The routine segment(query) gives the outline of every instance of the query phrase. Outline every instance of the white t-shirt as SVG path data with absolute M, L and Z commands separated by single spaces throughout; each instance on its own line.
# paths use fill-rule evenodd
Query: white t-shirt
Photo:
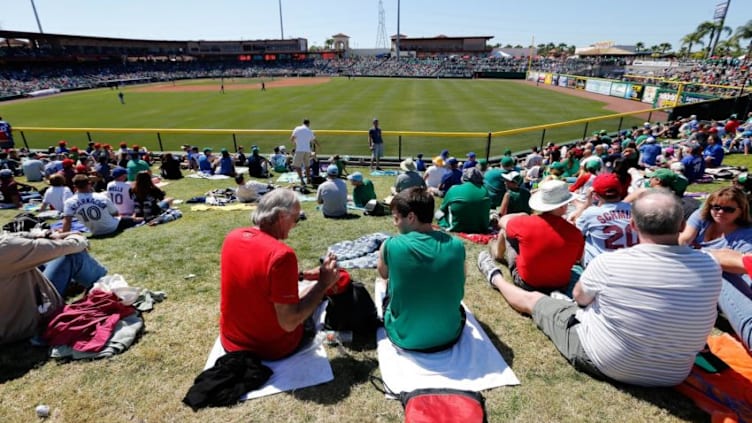
M 310 128 L 305 125 L 300 125 L 293 130 L 292 135 L 296 144 L 295 148 L 297 152 L 311 152 L 311 143 L 315 138 L 315 134 Z
M 641 244 L 597 256 L 584 271 L 579 282 L 584 293 L 595 298 L 585 309 L 578 310 L 576 316 L 580 323 L 576 328 L 584 350 L 599 370 L 607 376 L 625 383 L 643 386 L 671 386 L 681 383 L 689 374 L 697 352 L 703 348 L 716 320 L 718 298 L 722 283 L 720 266 L 710 255 L 686 246 L 647 244 Z
M 64 202 L 68 199 L 73 195 L 72 191 L 66 186 L 50 186 L 45 192 L 43 199 L 43 204 L 48 204 L 55 210 L 62 212 L 64 207 Z
M 427 187 L 438 188 L 444 175 L 448 172 L 448 169 L 444 167 L 440 167 L 433 165 L 426 170 L 424 177 Z
M 116 208 L 105 193 L 76 193 L 64 203 L 63 215 L 66 217 L 75 217 L 90 230 L 93 235 L 105 235 L 113 232 L 117 229 L 119 222 L 119 218 L 115 216 L 118 212 Z
M 130 190 L 131 186 L 130 182 L 113 180 L 107 184 L 107 195 L 117 209 L 120 215 L 129 216 L 133 214 L 134 210 L 134 202 Z

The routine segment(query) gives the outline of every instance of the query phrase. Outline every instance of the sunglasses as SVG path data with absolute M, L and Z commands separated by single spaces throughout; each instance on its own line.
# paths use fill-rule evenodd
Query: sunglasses
M 711 205 L 710 209 L 715 212 L 722 211 L 725 213 L 732 213 L 736 211 L 737 207 L 728 206 L 712 205 Z

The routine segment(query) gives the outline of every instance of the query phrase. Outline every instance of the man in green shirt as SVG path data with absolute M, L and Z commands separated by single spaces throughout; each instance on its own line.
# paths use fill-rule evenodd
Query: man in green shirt
M 465 272 L 465 247 L 459 239 L 441 231 L 434 230 L 432 224 L 434 205 L 433 195 L 424 187 L 413 187 L 402 191 L 395 196 L 390 204 L 391 212 L 400 235 L 389 238 L 381 244 L 377 267 L 380 277 L 386 280 L 386 297 L 384 303 L 384 327 L 389 340 L 400 348 L 424 352 L 435 352 L 450 348 L 459 338 L 465 325 L 465 314 L 461 304 L 464 294 Z
M 369 201 L 377 198 L 372 181 L 364 178 L 361 172 L 354 172 L 347 177 L 349 179 L 353 188 L 352 194 L 353 202 L 356 207 L 364 207 Z
M 442 227 L 453 232 L 478 233 L 487 233 L 489 226 L 489 214 L 491 207 L 491 200 L 486 189 L 483 185 L 483 176 L 477 168 L 470 168 L 463 171 L 461 184 L 453 186 L 448 190 L 440 207 L 440 217 L 437 223 Z
M 522 213 L 531 214 L 532 211 L 529 205 L 530 193 L 527 189 L 520 187 L 523 181 L 523 177 L 518 172 L 514 171 L 503 175 L 506 185 L 506 191 L 499 210 L 498 216 L 500 217 L 509 214 Z

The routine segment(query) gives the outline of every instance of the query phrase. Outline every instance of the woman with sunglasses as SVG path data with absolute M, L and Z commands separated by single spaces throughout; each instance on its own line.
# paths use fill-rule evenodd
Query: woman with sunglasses
M 743 191 L 735 187 L 726 187 L 712 193 L 705 202 L 702 208 L 694 212 L 687 221 L 686 226 L 680 235 L 679 242 L 683 245 L 691 245 L 697 248 L 710 249 L 727 248 L 742 252 L 752 252 L 752 221 L 749 210 L 749 203 Z

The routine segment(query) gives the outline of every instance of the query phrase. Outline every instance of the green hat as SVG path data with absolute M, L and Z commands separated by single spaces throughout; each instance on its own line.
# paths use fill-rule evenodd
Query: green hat
M 485 159 L 479 159 L 478 162 L 479 165 L 484 166 L 488 164 L 488 161 Z
M 656 178 L 660 180 L 662 185 L 668 187 L 678 196 L 683 196 L 684 193 L 689 183 L 687 179 L 681 176 L 669 169 L 663 168 L 659 168 L 653 172 L 645 174 L 648 178 Z
M 226 148 L 221 148 L 220 152 L 225 153 L 223 152 L 228 152 L 228 149 Z
M 608 133 L 608 131 L 604 129 L 600 130 L 599 134 L 602 135 L 607 135 Z
M 503 155 L 508 156 L 510 156 L 512 153 L 511 149 L 507 148 L 504 152 Z
M 591 160 L 586 160 L 584 164 L 585 169 L 591 171 L 596 171 L 601 169 L 601 161 L 596 159 L 589 159 Z
M 209 152 L 213 151 L 213 149 L 209 147 L 205 147 L 203 150 L 203 152 Z
M 737 177 L 737 179 L 738 183 L 742 184 L 746 184 L 748 180 L 748 173 L 746 172 L 742 173 L 740 173 Z
M 501 166 L 503 167 L 510 166 L 514 166 L 515 164 L 515 159 L 511 157 L 507 156 L 506 156 L 501 159 Z
M 549 165 L 549 168 L 552 169 L 561 170 L 565 170 L 566 168 L 566 167 L 562 162 L 558 162 L 558 161 Z

